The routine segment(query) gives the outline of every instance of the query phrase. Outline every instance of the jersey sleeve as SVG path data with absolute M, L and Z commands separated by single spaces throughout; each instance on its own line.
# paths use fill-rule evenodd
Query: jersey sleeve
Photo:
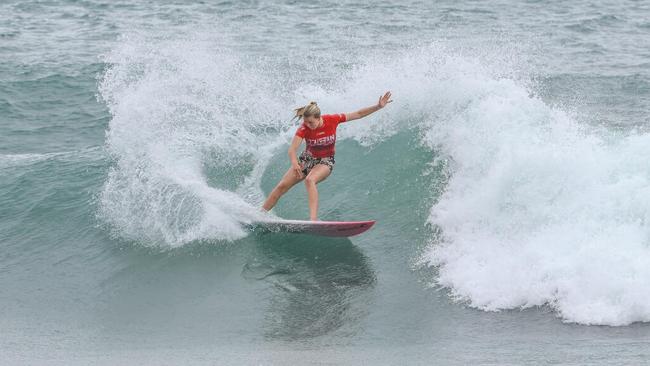
M 295 136 L 300 136 L 298 137 L 304 138 L 305 137 L 306 127 L 303 125 L 300 125 L 296 131 Z
M 346 116 L 343 112 L 338 114 L 332 114 L 322 115 L 323 119 L 327 119 L 330 123 L 334 122 L 337 126 L 340 123 L 346 122 Z

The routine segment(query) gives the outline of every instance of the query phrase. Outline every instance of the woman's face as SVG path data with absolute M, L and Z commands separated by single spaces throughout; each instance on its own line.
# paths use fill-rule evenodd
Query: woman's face
M 304 122 L 307 126 L 307 127 L 311 129 L 315 129 L 319 126 L 320 122 L 320 117 L 310 116 L 306 117 L 304 117 Z

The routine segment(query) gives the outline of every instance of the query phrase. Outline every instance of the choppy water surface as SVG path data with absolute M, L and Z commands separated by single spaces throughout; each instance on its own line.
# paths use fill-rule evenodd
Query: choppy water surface
M 650 153 L 650 7 L 644 2 L 416 2 L 208 2 L 5 1 L 0 6 L 0 350 L 7 364 L 539 364 L 641 364 L 650 354 L 650 169 L 646 161 Z M 366 118 L 340 126 L 335 173 L 319 186 L 322 220 L 377 219 L 374 229 L 350 240 L 247 232 L 239 223 L 256 217 L 257 208 L 287 168 L 286 147 L 297 126 L 290 121 L 292 109 L 314 99 L 325 113 L 347 113 L 374 103 L 386 89 L 393 93 L 394 103 Z M 303 220 L 308 214 L 305 188 L 299 184 L 281 200 L 274 213 Z

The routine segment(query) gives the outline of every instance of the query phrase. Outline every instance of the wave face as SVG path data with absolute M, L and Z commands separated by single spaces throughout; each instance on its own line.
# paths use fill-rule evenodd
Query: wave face
M 351 80 L 342 82 L 335 61 L 339 55 L 325 55 L 296 62 L 293 54 L 281 57 L 251 57 L 219 44 L 212 35 L 202 30 L 185 37 L 140 35 L 121 38 L 117 46 L 103 56 L 107 66 L 101 77 L 99 85 L 100 97 L 110 110 L 111 118 L 106 135 L 106 149 L 114 162 L 99 198 L 99 216 L 113 231 L 116 236 L 154 246 L 177 247 L 196 240 L 232 241 L 247 236 L 242 224 L 260 217 L 259 208 L 265 198 L 260 182 L 270 161 L 284 151 L 298 124 L 291 123 L 293 107 L 303 105 L 310 100 L 317 100 L 324 114 L 349 111 L 374 102 L 384 86 L 382 75 L 360 63 L 352 66 Z M 338 132 L 342 140 L 352 137 L 365 146 L 380 142 L 397 131 L 395 122 L 384 116 L 375 126 L 355 125 Z M 328 66 L 316 71 L 323 63 Z

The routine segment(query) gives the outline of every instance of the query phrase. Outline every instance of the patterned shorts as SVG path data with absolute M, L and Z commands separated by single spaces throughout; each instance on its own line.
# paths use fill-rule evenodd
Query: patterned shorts
M 301 153 L 299 157 L 299 161 L 303 167 L 302 172 L 306 177 L 309 173 L 316 165 L 321 164 L 328 166 L 331 172 L 333 169 L 335 163 L 334 156 L 332 156 L 321 158 L 315 158 L 312 154 L 305 150 Z

